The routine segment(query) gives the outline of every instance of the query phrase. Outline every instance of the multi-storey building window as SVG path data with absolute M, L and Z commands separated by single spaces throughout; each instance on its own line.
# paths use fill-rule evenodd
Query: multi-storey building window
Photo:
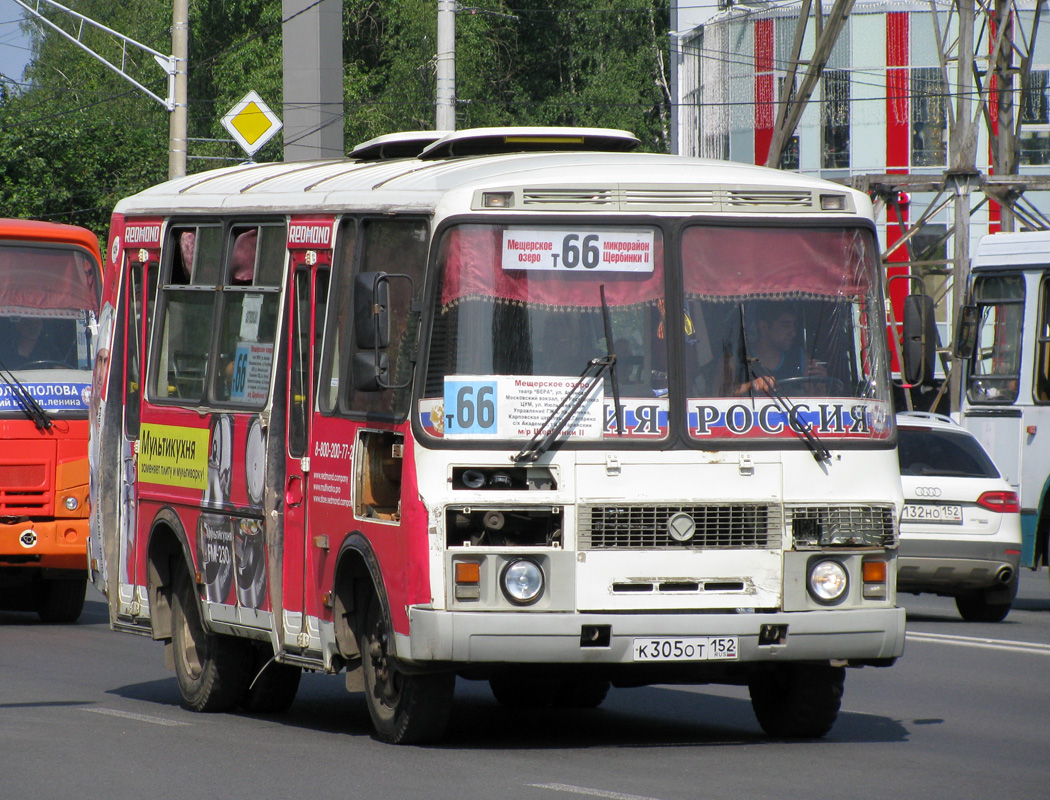
M 850 83 L 849 72 L 844 69 L 830 69 L 823 72 L 822 123 L 822 168 L 827 169 L 848 169 L 850 165 L 849 150 L 850 104 Z
M 910 99 L 912 131 L 911 162 L 913 167 L 933 166 L 942 167 L 947 163 L 947 111 L 948 93 L 939 67 L 921 67 L 912 69 Z

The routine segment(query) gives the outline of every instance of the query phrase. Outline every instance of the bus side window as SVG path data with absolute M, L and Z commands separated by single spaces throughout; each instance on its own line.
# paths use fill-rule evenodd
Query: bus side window
M 285 259 L 285 229 L 283 225 L 260 225 L 251 227 L 238 226 L 231 230 L 220 293 L 219 334 L 214 362 L 216 366 L 213 382 L 213 397 L 220 402 L 231 402 L 250 407 L 262 406 L 267 400 L 272 369 L 278 310 L 281 275 Z
M 353 272 L 384 272 L 410 275 L 415 298 L 410 296 L 410 282 L 403 280 L 391 281 L 389 289 L 390 344 L 385 350 L 389 360 L 389 381 L 397 386 L 408 382 L 413 364 L 411 358 L 417 343 L 419 315 L 411 311 L 414 299 L 418 304 L 422 292 L 427 254 L 428 231 L 427 222 L 419 219 L 366 219 L 361 226 L 361 254 Z M 381 390 L 375 392 L 355 391 L 345 371 L 343 379 L 350 412 L 377 415 L 381 417 L 399 419 L 407 414 L 410 388 Z M 346 341 L 352 345 L 352 350 L 362 352 L 353 340 L 351 324 Z M 340 280 L 352 283 L 352 277 L 344 268 Z
M 339 232 L 339 245 L 334 257 L 333 281 L 335 294 L 328 310 L 328 318 L 318 382 L 318 406 L 323 413 L 330 414 L 336 411 L 344 374 L 348 374 L 349 366 L 348 355 L 352 349 L 353 332 L 350 326 L 350 311 L 352 304 L 353 282 L 350 278 L 352 270 L 357 239 L 357 229 L 356 220 L 344 220 Z
M 161 288 L 161 305 L 157 328 L 156 356 L 151 366 L 151 395 L 158 398 L 176 398 L 200 401 L 203 397 L 215 304 L 215 281 L 218 271 L 222 232 L 219 226 L 202 226 L 195 228 L 174 228 L 166 248 L 167 263 Z
M 1036 347 L 1037 347 L 1035 384 L 1034 393 L 1036 402 L 1050 402 L 1050 279 L 1044 278 L 1041 286 L 1038 330 Z

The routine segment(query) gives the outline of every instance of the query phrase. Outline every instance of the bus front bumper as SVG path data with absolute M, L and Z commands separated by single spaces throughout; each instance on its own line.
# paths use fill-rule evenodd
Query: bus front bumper
M 494 612 L 451 612 L 414 607 L 409 609 L 410 635 L 396 635 L 398 657 L 404 661 L 421 663 L 435 661 L 465 664 L 498 663 L 635 664 L 635 640 L 700 637 L 736 637 L 737 663 L 766 661 L 845 660 L 856 662 L 888 661 L 903 654 L 905 635 L 905 609 L 891 608 L 733 614 L 630 614 Z M 770 630 L 785 634 L 768 644 Z M 600 632 L 601 646 L 594 646 L 594 631 Z

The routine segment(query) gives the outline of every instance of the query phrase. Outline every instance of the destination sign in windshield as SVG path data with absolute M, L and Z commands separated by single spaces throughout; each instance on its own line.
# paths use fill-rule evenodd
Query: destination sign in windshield
M 654 234 L 653 230 L 507 228 L 503 233 L 502 256 L 502 269 L 507 270 L 542 270 L 551 271 L 652 273 L 654 269 Z

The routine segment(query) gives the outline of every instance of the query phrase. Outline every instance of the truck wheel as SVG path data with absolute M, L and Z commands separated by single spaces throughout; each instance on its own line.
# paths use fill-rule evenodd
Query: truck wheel
M 275 662 L 265 656 L 256 661 L 252 677 L 254 681 L 248 689 L 242 702 L 242 707 L 250 713 L 277 714 L 287 711 L 294 701 L 300 684 L 302 669 L 297 666 Z
M 775 738 L 814 738 L 824 736 L 835 722 L 840 706 L 844 683 L 845 668 L 818 664 L 784 663 L 767 670 L 757 671 L 750 676 L 748 686 L 755 715 L 766 734 Z
M 958 610 L 963 619 L 972 622 L 999 622 L 1005 619 L 1012 606 L 1012 600 L 1005 602 L 992 602 L 989 597 L 989 593 L 983 590 L 956 595 L 955 601 Z
M 248 669 L 253 662 L 251 647 L 248 643 L 231 636 L 214 634 L 204 630 L 195 596 L 196 592 L 186 571 L 182 569 L 177 573 L 172 600 L 172 641 L 175 671 L 184 707 L 199 712 L 229 711 L 237 707 L 246 695 L 251 676 Z
M 36 588 L 37 596 L 37 614 L 43 622 L 52 624 L 61 623 L 74 623 L 79 619 L 84 606 L 87 581 L 86 576 L 77 578 L 39 578 Z
M 407 744 L 439 740 L 445 732 L 451 712 L 455 681 L 455 673 L 407 674 L 399 669 L 391 651 L 390 635 L 377 601 L 373 599 L 366 616 L 366 621 L 358 640 L 361 653 L 365 699 L 374 728 L 380 739 L 395 744 Z

